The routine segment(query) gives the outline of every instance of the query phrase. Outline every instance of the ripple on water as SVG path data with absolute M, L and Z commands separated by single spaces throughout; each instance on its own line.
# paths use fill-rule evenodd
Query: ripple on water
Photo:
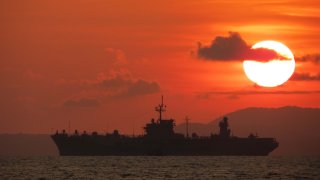
M 180 156 L 162 157 L 114 157 L 107 157 L 0 157 L 0 179 L 107 179 L 200 179 L 204 179 L 223 178 L 232 179 L 236 178 L 241 179 L 260 179 L 265 178 L 288 179 L 300 179 L 304 178 L 311 179 L 320 179 L 320 157 L 225 157 L 184 157 Z

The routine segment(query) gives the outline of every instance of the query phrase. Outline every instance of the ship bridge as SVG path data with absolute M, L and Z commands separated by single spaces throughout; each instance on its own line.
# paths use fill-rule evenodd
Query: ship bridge
M 162 117 L 162 113 L 166 111 L 166 105 L 164 105 L 163 100 L 163 95 L 161 99 L 161 104 L 160 104 L 154 109 L 159 113 L 159 117 L 158 120 L 155 121 L 155 119 L 151 119 L 151 122 L 147 124 L 146 125 L 144 128 L 145 129 L 146 137 L 160 139 L 177 137 L 179 134 L 174 133 L 175 120 L 173 119 L 163 119 Z

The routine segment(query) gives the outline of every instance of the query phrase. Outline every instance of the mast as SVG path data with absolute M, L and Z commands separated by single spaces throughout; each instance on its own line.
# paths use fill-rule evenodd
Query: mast
M 155 106 L 155 111 L 159 112 L 159 119 L 161 122 L 162 118 L 162 112 L 165 112 L 166 111 L 165 107 L 166 109 L 166 105 L 163 104 L 163 94 L 161 97 L 161 104 L 159 104 L 156 108 Z
M 68 122 L 68 134 L 71 134 L 71 128 L 70 119 Z
M 188 134 L 189 130 L 189 120 L 190 120 L 187 115 L 185 119 L 186 123 L 186 137 L 189 138 L 189 132 Z
M 133 132 L 132 131 L 133 135 L 132 133 L 133 138 L 135 135 L 135 120 L 133 118 L 133 124 L 132 125 L 134 126 L 132 127 L 133 129 L 132 128 Z

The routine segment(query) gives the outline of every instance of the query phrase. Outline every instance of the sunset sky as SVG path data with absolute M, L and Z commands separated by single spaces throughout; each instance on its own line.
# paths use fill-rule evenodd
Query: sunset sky
M 285 106 L 320 107 L 320 2 L 308 0 L 275 0 L 263 1 L 241 0 L 237 1 L 225 0 L 178 0 L 174 1 L 162 0 L 107 0 L 70 0 L 66 1 L 46 0 L 22 0 L 18 1 L 4 0 L 0 2 L 0 122 L 0 133 L 51 133 L 58 129 L 67 129 L 69 120 L 73 129 L 103 132 L 119 129 L 121 133 L 131 134 L 134 128 L 137 134 L 142 133 L 142 127 L 153 117 L 157 117 L 154 107 L 159 104 L 162 93 L 167 107 L 166 118 L 173 118 L 179 123 L 184 122 L 184 117 L 189 116 L 192 122 L 208 122 L 226 113 L 249 107 L 278 107 Z M 247 78 L 243 70 L 241 59 L 212 59 L 199 57 L 199 43 L 203 46 L 209 46 L 216 37 L 228 37 L 234 32 L 250 46 L 260 41 L 267 40 L 279 41 L 290 48 L 296 59 L 295 73 L 289 81 L 279 87 L 267 88 L 257 86 Z

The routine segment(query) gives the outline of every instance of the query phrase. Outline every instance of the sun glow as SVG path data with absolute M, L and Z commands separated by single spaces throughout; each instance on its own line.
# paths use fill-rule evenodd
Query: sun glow
M 249 79 L 255 83 L 260 86 L 267 87 L 273 87 L 278 86 L 286 82 L 290 78 L 293 73 L 295 69 L 295 62 L 293 54 L 288 47 L 281 43 L 276 41 L 261 41 L 252 46 L 252 49 L 260 48 L 264 48 L 273 50 L 278 53 L 278 54 L 287 58 L 287 60 L 274 59 L 267 62 L 262 62 L 254 60 L 244 60 L 243 65 L 244 70 L 246 75 Z

